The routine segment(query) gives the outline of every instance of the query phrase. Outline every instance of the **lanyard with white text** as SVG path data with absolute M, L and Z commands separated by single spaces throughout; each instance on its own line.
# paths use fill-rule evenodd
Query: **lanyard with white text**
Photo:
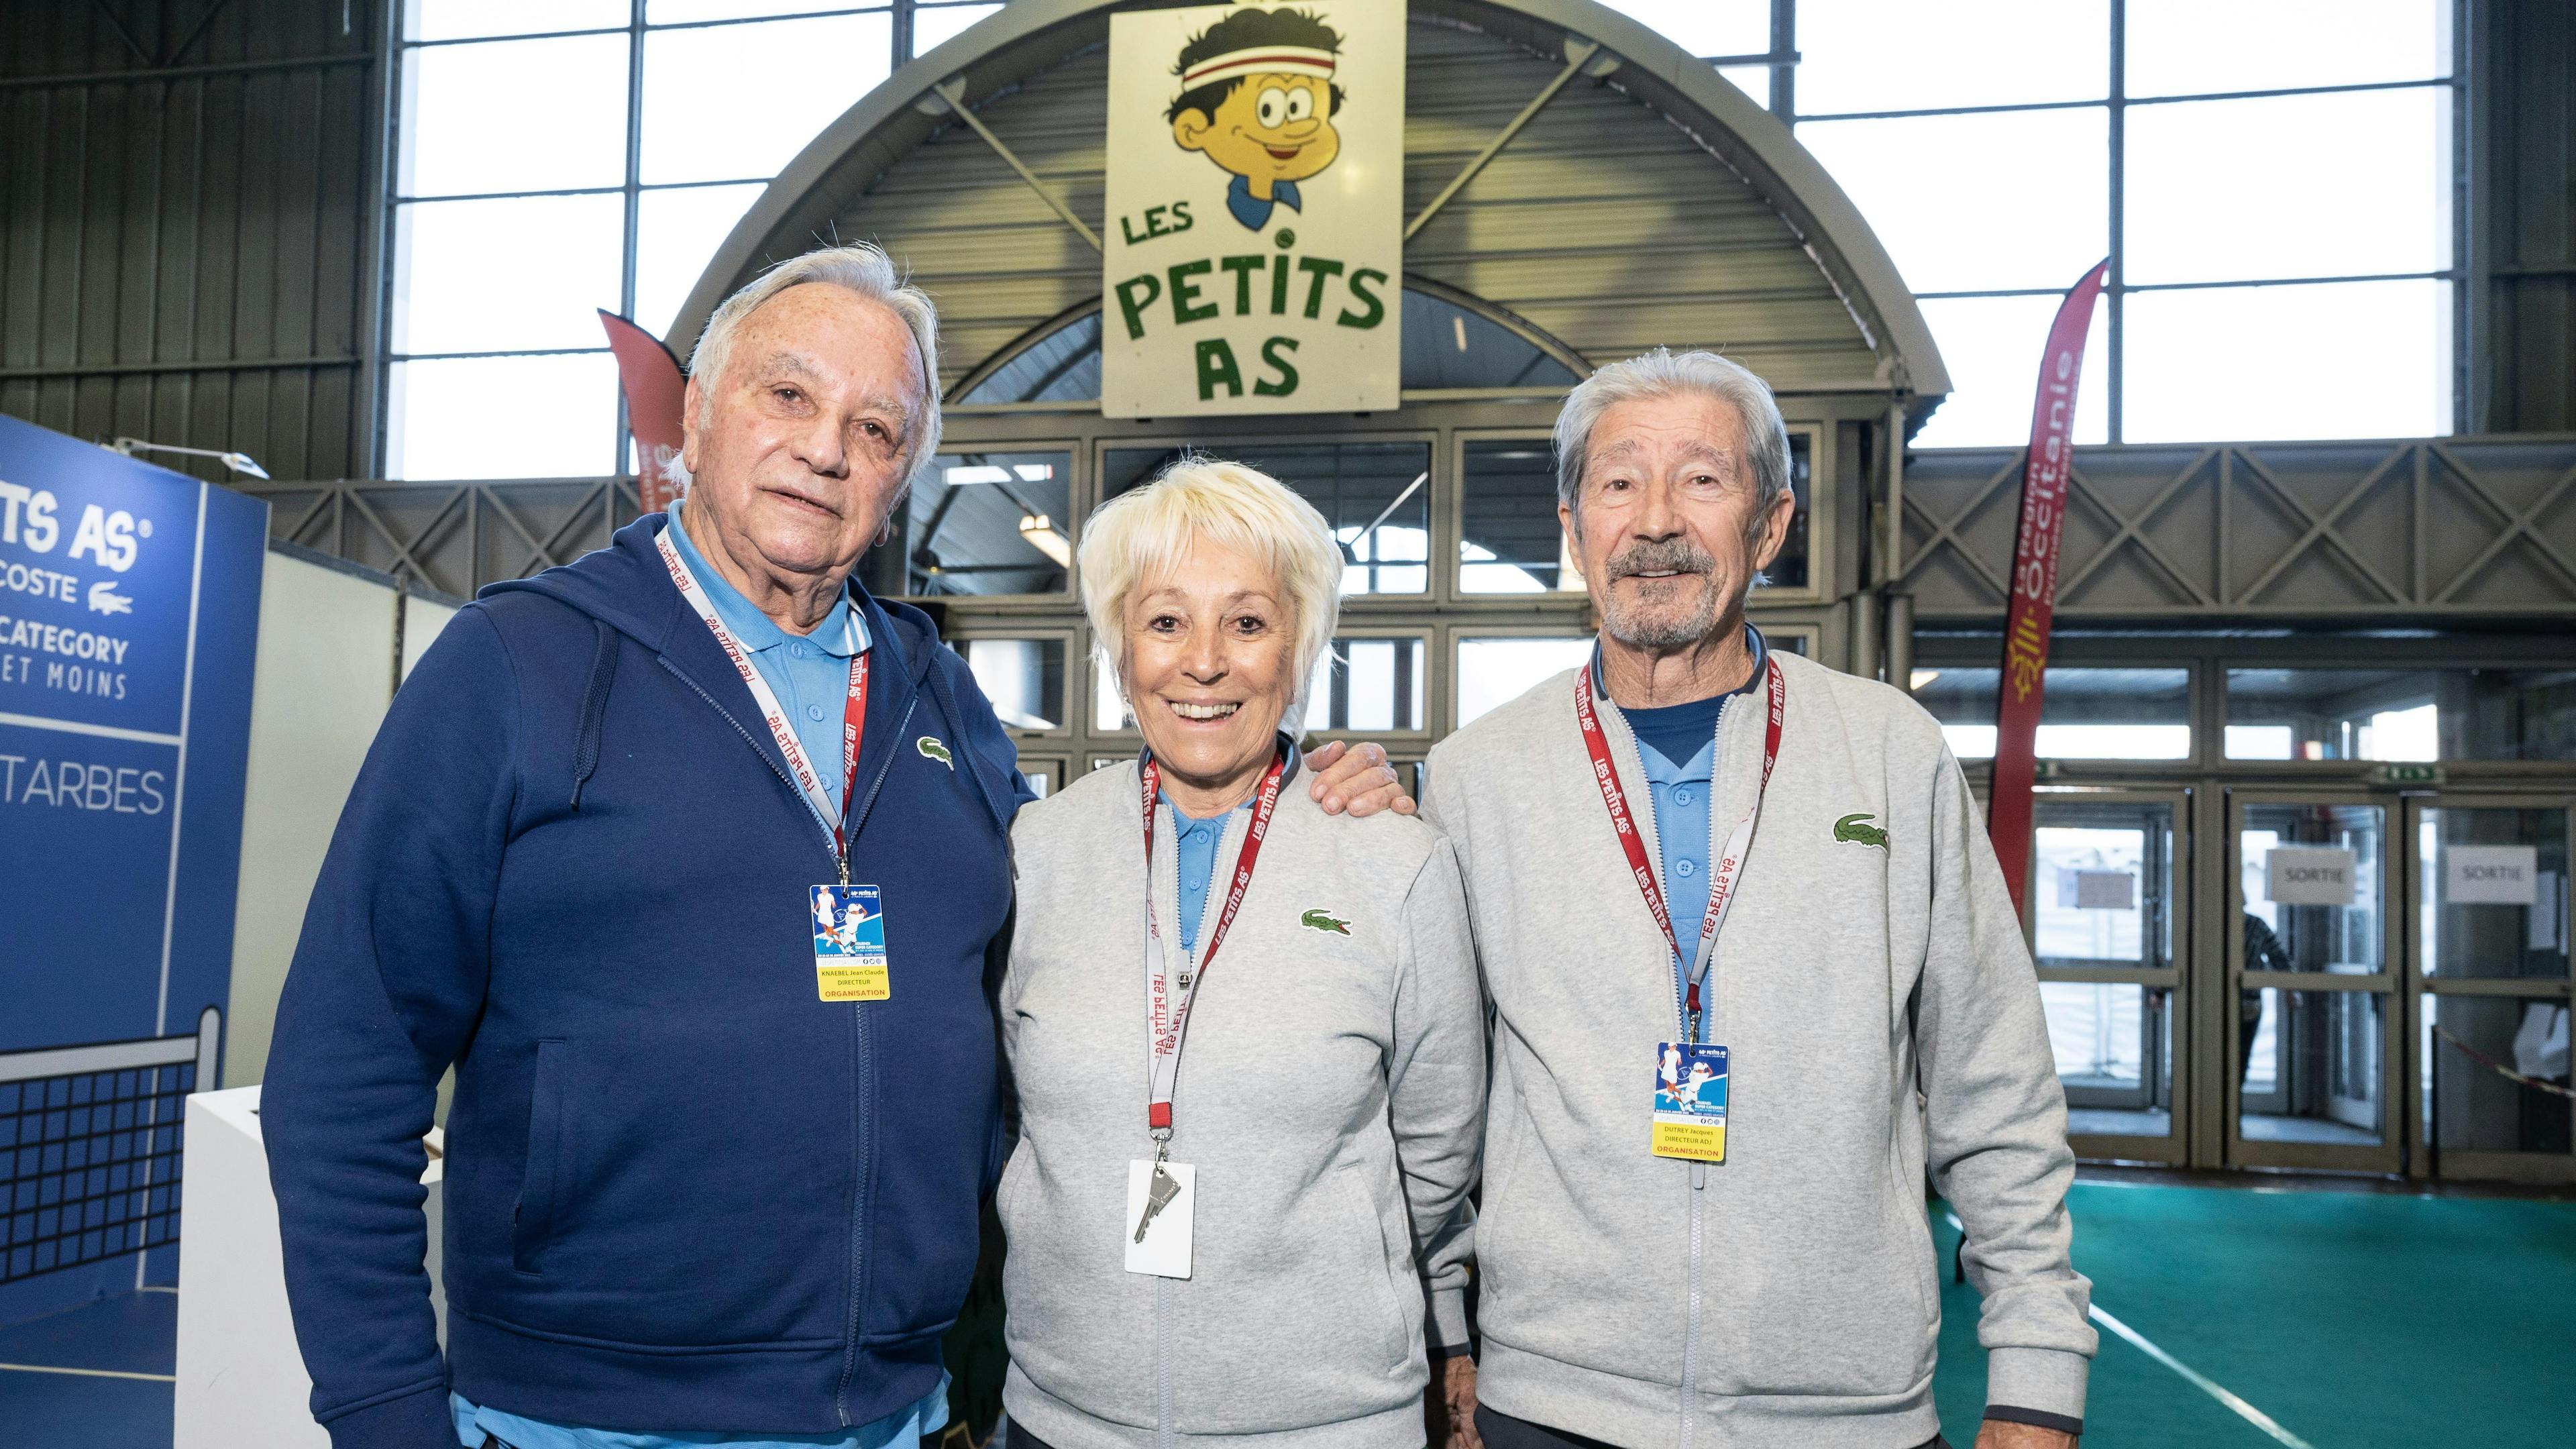
M 1153 835 L 1159 789 L 1159 767 L 1148 754 L 1141 772 L 1145 852 L 1148 885 L 1146 907 L 1149 948 L 1147 971 L 1150 1064 L 1148 1120 L 1149 1132 L 1167 1153 L 1173 1122 L 1173 1099 L 1179 1061 L 1191 1004 L 1243 900 L 1279 796 L 1287 760 L 1284 748 L 1276 755 L 1257 792 L 1247 836 L 1241 847 L 1227 895 L 1195 970 L 1185 968 L 1174 981 L 1166 967 L 1166 954 L 1151 901 Z
M 1767 786 L 1777 760 L 1785 715 L 1785 679 L 1775 659 L 1766 658 L 1768 718 L 1761 776 L 1751 807 L 1730 835 L 1710 874 L 1708 904 L 1693 958 L 1684 957 L 1667 908 L 1629 810 L 1595 707 L 1590 667 L 1576 671 L 1576 715 L 1607 810 L 1638 887 L 1674 955 L 1676 1008 L 1683 1041 L 1700 1040 L 1701 982 L 1709 968 L 1711 948 L 1732 901 Z M 1688 966 L 1687 984 L 1681 973 Z
M 844 829 L 818 775 L 777 697 L 740 644 L 723 624 L 710 599 L 665 531 L 655 539 L 674 584 L 709 629 L 751 693 L 807 804 L 830 840 L 843 885 L 848 883 L 848 856 Z M 843 801 L 847 803 L 854 788 L 865 718 L 869 663 L 868 653 L 862 650 L 853 658 L 845 704 L 843 727 L 844 771 Z

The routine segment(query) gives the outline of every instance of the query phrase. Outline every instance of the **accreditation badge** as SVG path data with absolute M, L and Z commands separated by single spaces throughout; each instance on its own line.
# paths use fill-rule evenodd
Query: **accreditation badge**
M 1657 1049 L 1650 1146 L 1654 1156 L 1704 1163 L 1721 1163 L 1725 1160 L 1728 1083 L 1728 1051 L 1725 1046 L 1694 1043 L 1661 1043 Z
M 819 1000 L 826 1002 L 856 1002 L 890 1000 L 891 992 L 880 887 L 873 885 L 814 885 L 809 893 Z

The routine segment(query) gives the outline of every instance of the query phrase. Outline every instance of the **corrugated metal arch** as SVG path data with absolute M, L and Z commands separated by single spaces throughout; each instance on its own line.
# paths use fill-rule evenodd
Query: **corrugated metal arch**
M 1407 272 L 1485 301 L 1589 357 L 1620 357 L 1657 343 L 1717 346 L 1768 376 L 1782 392 L 1885 392 L 1915 398 L 1918 415 L 1950 386 L 1928 326 L 1883 248 L 1846 196 L 1784 126 L 1708 67 L 1640 23 L 1586 0 L 1411 0 L 1406 207 L 1412 216 L 1555 74 L 1568 34 L 1596 39 L 1622 61 L 1607 81 L 1569 87 L 1407 246 Z M 675 347 L 693 340 L 720 299 L 763 267 L 834 235 L 884 242 L 942 302 L 944 387 L 1098 291 L 1099 258 L 967 128 L 922 102 L 935 84 L 960 76 L 976 112 L 1078 216 L 1101 217 L 1107 17 L 1123 0 L 1019 0 L 894 75 L 818 135 L 750 208 L 702 275 L 671 331 Z

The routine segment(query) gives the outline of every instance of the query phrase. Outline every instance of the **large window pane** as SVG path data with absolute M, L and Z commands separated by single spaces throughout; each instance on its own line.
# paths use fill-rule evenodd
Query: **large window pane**
M 600 476 L 615 468 L 617 377 L 613 356 L 605 353 L 416 361 L 395 364 L 391 371 L 390 426 L 387 450 L 389 470 L 395 477 L 444 480 Z
M 2437 1148 L 2464 1151 L 2536 1153 L 2564 1157 L 2570 1150 L 2570 1099 L 2510 1080 L 2495 1068 L 2501 1064 L 2523 1076 L 2565 1087 L 2570 1081 L 2570 1006 L 2566 1000 L 2427 996 L 2424 1000 L 2424 1055 L 2430 1079 L 2425 1097 L 2428 1136 Z
M 1463 727 L 1485 713 L 1520 696 L 1536 684 L 1564 670 L 1586 664 L 1595 645 L 1592 636 L 1573 637 L 1507 637 L 1459 639 L 1457 646 L 1455 727 Z
M 2558 808 L 2491 806 L 2426 808 L 2420 814 L 2417 846 L 2419 955 L 2425 975 L 2449 978 L 2567 978 L 2570 972 L 2567 933 L 2568 811 Z
M 2159 760 L 2188 758 L 2192 752 L 2188 669 L 2053 667 L 2046 670 L 2035 750 L 2042 758 Z M 1993 758 L 1997 736 L 1998 668 L 1916 668 L 1911 679 L 1913 697 L 1936 717 L 1955 756 L 1963 760 Z
M 2239 845 L 2240 894 L 2244 905 L 2242 952 L 2244 970 L 2369 975 L 2383 971 L 2385 956 L 2383 899 L 2379 896 L 2384 811 L 2376 805 L 2283 804 L 2265 803 L 2245 807 Z
M 1060 593 L 1065 590 L 1071 557 L 1070 455 L 1063 452 L 969 452 L 941 453 L 901 507 L 909 593 L 920 595 Z
M 1559 360 L 1511 329 L 1445 299 L 1407 289 L 1402 295 L 1403 323 L 1401 382 L 1405 389 L 1478 388 L 1569 388 L 1581 380 Z
M 2384 993 L 2353 991 L 2283 991 L 2267 988 L 2245 994 L 2259 999 L 2259 1016 L 2241 1029 L 2247 1038 L 2241 1100 L 2240 1135 L 2249 1141 L 2368 1145 L 2384 1141 Z
M 1327 654 L 1319 660 L 1307 686 L 1303 728 L 1312 731 L 1402 732 L 1426 729 L 1426 642 L 1419 636 L 1395 638 L 1336 638 Z
M 1459 579 L 1461 592 L 1472 594 L 1582 591 L 1578 562 L 1568 554 L 1557 514 L 1558 494 L 1551 445 L 1546 438 L 1470 440 L 1465 446 L 1463 524 Z
M 2127 6 L 2127 89 L 2131 96 L 2211 93 L 2441 78 L 2449 72 L 2447 36 L 2450 0 L 2149 0 Z
M 2450 285 L 2437 279 L 2136 293 L 2126 300 L 2125 442 L 2422 437 L 2450 431 Z
M 616 194 L 410 203 L 399 208 L 398 274 L 391 330 L 392 349 L 400 354 L 597 347 L 605 342 L 594 308 L 616 309 L 620 295 L 623 201 Z
M 925 54 L 1003 7 L 999 4 L 988 3 L 933 7 L 925 6 L 915 11 L 914 30 L 914 55 Z
M 1305 445 L 1210 443 L 1203 445 L 1211 454 L 1260 470 L 1295 489 L 1322 512 L 1343 548 L 1345 565 L 1342 594 L 1419 594 L 1428 590 L 1428 444 L 1368 443 Z M 1112 449 L 1107 453 L 1102 496 L 1111 497 L 1148 482 L 1183 455 L 1183 449 Z
M 643 106 L 643 180 L 648 183 L 740 180 L 774 175 L 832 121 L 890 73 L 891 21 L 883 12 L 651 32 L 646 37 Z
M 2062 301 L 2058 296 L 1928 299 L 1919 303 L 1951 376 L 1952 391 L 1913 442 L 1919 447 L 2025 445 L 2029 441 L 2039 370 L 2050 326 Z M 2107 441 L 2108 336 L 2107 301 L 2097 300 L 2093 322 L 2088 332 L 2074 422 L 2074 441 L 2082 445 Z
M 637 285 L 634 321 L 657 335 L 665 334 L 719 245 L 765 188 L 759 184 L 645 191 L 640 197 L 637 255 Z
M 2485 759 L 2563 761 L 2576 758 L 2576 670 L 2550 669 L 2232 669 L 2227 677 L 2227 755 L 2236 759 L 2367 760 Z
M 621 185 L 625 176 L 628 36 L 621 33 L 553 39 L 426 47 L 407 51 L 401 176 L 396 189 L 405 195 L 451 195 Z
M 1914 291 L 1929 292 L 2068 286 L 2107 253 L 2108 137 L 2107 109 L 2074 109 L 1799 124 L 1797 133 L 1865 215 Z M 2034 204 L 2033 186 L 2044 189 L 2046 204 Z M 1799 104 L 1808 108 L 1803 69 Z
M 1770 50 L 1770 0 L 1603 0 L 1605 7 L 1625 13 L 1657 29 L 1690 54 L 1699 57 L 1763 54 Z
M 824 11 L 859 9 L 874 3 L 881 8 L 886 0 L 648 0 L 647 21 L 650 26 L 748 19 Z
M 2171 991 L 2127 984 L 2046 981 L 2040 987 L 2052 1052 L 2067 1099 L 2070 1134 L 2159 1137 L 2171 1136 Z
M 2133 285 L 2433 271 L 2449 263 L 2448 167 L 2450 94 L 2446 87 L 2132 107 L 2127 114 L 2126 281 Z
M 602 28 L 623 28 L 631 22 L 630 0 L 549 0 L 543 4 L 530 4 L 525 0 L 405 0 L 403 11 L 405 39 L 427 41 Z
M 1033 638 L 986 638 L 966 640 L 959 645 L 978 684 L 1003 724 L 1016 729 L 1047 731 L 1059 728 L 1064 720 L 1065 640 L 1055 637 Z
M 1930 5 L 1918 0 L 1799 0 L 1796 43 L 1803 59 L 1797 75 L 1797 102 L 1801 113 L 1829 113 L 2097 99 L 2107 95 L 2109 30 L 2106 0 L 1960 0 Z

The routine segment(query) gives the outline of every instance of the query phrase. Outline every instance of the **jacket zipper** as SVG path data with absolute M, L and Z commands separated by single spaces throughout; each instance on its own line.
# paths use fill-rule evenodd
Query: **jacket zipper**
M 853 1171 L 858 1183 L 851 1216 L 849 1263 L 852 1287 L 845 1326 L 844 1367 L 835 1394 L 835 1413 L 841 1427 L 854 1427 L 846 1398 L 854 1376 L 864 1295 L 864 1262 L 860 1221 L 869 1198 L 867 1141 L 872 1130 L 870 1094 L 855 1089 L 866 1076 L 869 1062 L 867 1026 L 854 1003 L 852 1028 L 853 1104 Z M 802 801 L 803 793 L 736 718 L 695 681 L 663 655 L 657 661 L 727 721 L 760 758 L 765 766 Z M 862 819 L 878 795 L 896 754 L 890 748 L 862 806 L 844 836 L 856 835 L 855 819 Z M 898 735 L 907 726 L 920 700 L 916 689 L 895 729 Z M 843 861 L 826 846 L 825 853 L 837 873 L 846 871 Z
M 1689 1163 L 1690 1184 L 1684 1352 L 1679 1395 L 1679 1449 L 1692 1449 L 1695 1436 L 1697 1389 L 1697 1354 L 1701 1336 L 1706 1164 Z M 1718 744 L 1712 744 L 1710 780 L 1706 786 L 1710 817 L 1709 860 L 1717 859 L 1719 827 L 1715 786 L 1720 763 Z M 1687 1037 L 1688 1020 L 1684 981 L 1686 965 L 1676 960 L 1674 994 L 1678 1022 Z M 1715 959 L 1712 953 L 1709 977 L 1703 993 L 1703 1022 L 1715 1017 Z M 1659 800 L 1648 780 L 1649 811 L 1656 833 L 1658 864 L 1663 830 Z M 1642 781 L 1645 777 L 1641 743 L 1634 740 L 1632 728 L 1632 754 Z M 1712 740 L 1722 744 L 1726 705 L 1722 704 Z

